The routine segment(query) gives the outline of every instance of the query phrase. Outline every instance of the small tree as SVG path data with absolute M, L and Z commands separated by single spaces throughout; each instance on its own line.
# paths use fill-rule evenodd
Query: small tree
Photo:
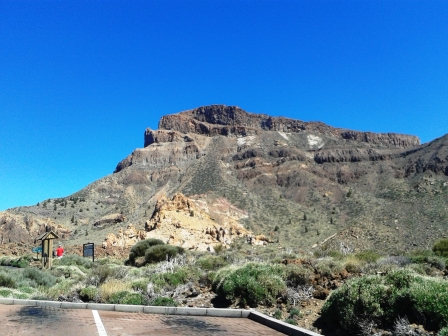
M 434 244 L 433 249 L 434 253 L 439 256 L 446 257 L 448 257 L 448 239 L 442 239 L 440 240 Z

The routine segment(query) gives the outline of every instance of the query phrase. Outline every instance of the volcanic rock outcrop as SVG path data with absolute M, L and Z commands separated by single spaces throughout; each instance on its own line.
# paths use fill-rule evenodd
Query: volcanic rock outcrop
M 145 223 L 145 231 L 138 230 L 130 223 L 125 231 L 121 229 L 117 234 L 109 233 L 102 245 L 105 248 L 116 246 L 130 247 L 140 240 L 151 238 L 159 239 L 170 245 L 180 246 L 190 250 L 207 251 L 214 251 L 214 246 L 219 244 L 227 249 L 235 238 L 242 238 L 252 245 L 266 245 L 270 240 L 261 235 L 255 236 L 238 222 L 239 218 L 248 217 L 245 212 L 233 206 L 225 199 L 214 200 L 212 205 L 207 204 L 207 195 L 201 195 L 196 198 L 188 198 L 178 192 L 170 200 L 164 195 L 158 199 L 152 218 Z
M 155 237 L 169 243 L 200 250 L 220 244 L 227 246 L 237 236 L 258 243 L 264 239 L 283 245 L 304 248 L 334 241 L 336 249 L 341 242 L 346 246 L 390 252 L 430 247 L 435 240 L 448 234 L 448 135 L 422 145 L 416 136 L 391 133 L 362 132 L 332 127 L 321 122 L 308 122 L 247 112 L 236 106 L 211 105 L 161 117 L 158 130 L 145 130 L 143 148 L 137 148 L 117 165 L 114 173 L 94 182 L 78 192 L 65 198 L 46 200 L 33 207 L 19 207 L 0 213 L 0 233 L 5 241 L 31 241 L 47 218 L 51 218 L 55 225 L 70 231 L 70 243 L 81 244 L 87 240 L 102 243 L 107 235 L 106 246 L 128 246 L 145 237 Z M 267 238 L 254 239 L 251 232 L 262 234 Z
M 382 134 L 367 132 L 361 132 L 343 129 L 337 129 L 320 122 L 307 122 L 281 117 L 273 117 L 262 114 L 251 114 L 236 106 L 214 105 L 202 107 L 172 115 L 162 117 L 158 127 L 161 129 L 172 130 L 184 133 L 195 133 L 210 136 L 222 135 L 227 136 L 233 135 L 240 136 L 257 135 L 264 131 L 269 131 L 292 132 L 297 133 L 306 131 L 342 139 L 359 142 L 363 142 L 378 146 L 404 148 L 416 146 L 420 144 L 418 137 L 414 136 L 391 133 Z M 145 144 L 151 142 L 145 138 Z

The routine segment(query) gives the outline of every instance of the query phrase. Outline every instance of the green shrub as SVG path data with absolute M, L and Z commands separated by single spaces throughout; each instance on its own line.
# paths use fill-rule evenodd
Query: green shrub
M 348 261 L 345 265 L 345 268 L 347 272 L 352 273 L 361 273 L 362 271 L 361 265 L 358 263 L 352 261 Z
M 335 250 L 332 250 L 328 251 L 328 256 L 333 258 L 337 260 L 341 260 L 344 259 L 344 255 L 340 252 Z
M 280 310 L 276 310 L 273 315 L 274 318 L 277 319 L 281 319 L 282 315 L 282 311 Z
M 201 269 L 209 271 L 212 270 L 216 270 L 223 267 L 228 265 L 228 262 L 221 256 L 207 255 L 202 257 L 197 260 L 197 263 Z
M 178 268 L 173 272 L 158 273 L 153 275 L 151 279 L 156 288 L 160 289 L 168 287 L 175 287 L 179 285 L 184 284 L 191 281 L 193 282 L 199 279 L 199 274 L 198 270 L 190 266 L 186 266 L 181 268 Z
M 285 322 L 290 324 L 292 325 L 296 325 L 298 324 L 296 320 L 294 319 L 288 318 L 290 319 L 285 320 Z
M 436 330 L 448 324 L 448 286 L 448 282 L 441 280 L 423 277 L 408 269 L 394 271 L 384 276 L 367 276 L 349 280 L 342 286 L 332 293 L 322 310 L 322 318 L 331 325 L 338 326 L 348 332 L 356 332 L 356 321 L 367 318 L 376 322 L 382 328 L 391 328 L 395 320 L 400 316 L 407 316 L 410 322 L 419 324 L 424 323 L 427 330 Z
M 29 287 L 19 287 L 18 290 L 23 293 L 30 294 L 34 293 L 35 290 L 33 288 Z
M 30 267 L 23 270 L 23 277 L 33 280 L 38 286 L 51 287 L 55 285 L 58 279 L 49 273 L 38 269 L 36 268 Z
M 183 254 L 185 250 L 181 247 L 169 245 L 156 245 L 148 248 L 145 253 L 145 259 L 146 263 L 158 263 L 158 262 L 166 260 L 167 256 L 169 257 L 167 258 L 171 258 L 179 254 Z
M 10 266 L 11 262 L 11 258 L 7 257 L 2 257 L 0 263 L 3 266 Z
M 115 293 L 110 297 L 109 302 L 109 303 L 114 304 L 122 304 L 139 305 L 144 304 L 143 299 L 141 294 L 127 291 L 122 291 Z
M 295 316 L 299 317 L 300 315 L 300 310 L 298 308 L 294 308 L 290 310 L 289 314 L 290 318 L 294 318 Z
M 434 253 L 439 256 L 448 257 L 448 239 L 442 239 L 434 244 L 433 249 Z
M 444 327 L 446 328 L 442 328 L 437 335 L 438 336 L 448 336 L 448 327 Z
M 254 307 L 260 304 L 272 305 L 276 301 L 277 297 L 283 294 L 286 290 L 286 285 L 281 276 L 285 276 L 285 270 L 283 265 L 271 265 L 256 263 L 249 263 L 240 267 L 232 267 L 221 269 L 217 274 L 214 280 L 214 286 L 219 294 L 229 299 L 239 299 L 242 304 Z
M 164 277 L 167 283 L 173 286 L 177 286 L 181 284 L 184 284 L 190 280 L 191 280 L 191 275 L 187 268 L 182 268 L 172 273 L 168 272 L 163 274 Z
M 0 297 L 10 297 L 12 294 L 12 290 L 6 289 L 0 289 Z
M 17 288 L 17 284 L 14 278 L 9 274 L 5 272 L 0 272 L 0 287 Z
M 133 246 L 130 251 L 128 260 L 129 264 L 133 265 L 135 264 L 135 260 L 139 257 L 143 257 L 148 249 L 149 248 L 153 246 L 160 245 L 164 245 L 164 242 L 158 239 L 154 239 L 150 238 L 152 239 L 148 239 L 140 241 Z
M 21 268 L 24 268 L 29 267 L 30 263 L 32 259 L 33 258 L 29 255 L 25 255 L 17 259 L 17 261 L 13 266 Z
M 79 295 L 80 295 L 81 300 L 85 302 L 96 301 L 99 295 L 99 291 L 97 287 L 91 286 L 89 286 L 82 289 L 81 290 Z
M 104 283 L 108 280 L 113 279 L 121 279 L 126 277 L 127 272 L 127 268 L 123 266 L 118 266 L 110 265 L 104 264 L 106 265 L 94 265 L 90 271 L 87 278 L 87 283 L 91 285 L 98 286 Z
M 222 253 L 224 250 L 225 249 L 223 244 L 218 244 L 214 246 L 213 247 L 214 251 L 218 254 Z
M 160 306 L 175 307 L 177 306 L 177 302 L 172 298 L 168 297 L 159 297 L 155 299 L 150 303 L 153 306 Z
M 309 283 L 310 277 L 313 273 L 313 271 L 311 268 L 296 264 L 290 264 L 286 266 L 286 280 L 290 281 L 294 287 L 298 286 L 299 285 L 304 285 Z
M 14 298 L 19 299 L 26 299 L 28 298 L 28 294 L 22 293 L 16 293 L 12 296 L 14 296 Z
M 134 280 L 131 284 L 131 288 L 136 291 L 140 290 L 145 291 L 147 290 L 147 287 L 149 283 L 149 280 L 145 279 L 141 279 L 137 280 Z
M 377 261 L 381 256 L 381 255 L 374 251 L 363 251 L 355 254 L 356 258 L 362 261 L 364 261 L 368 263 L 372 263 Z
M 85 269 L 89 269 L 92 267 L 93 263 L 91 259 L 89 258 L 85 258 L 76 254 L 69 254 L 71 255 L 66 255 L 62 258 L 55 259 L 53 264 L 56 266 L 59 265 L 63 265 L 68 266 L 75 265 L 81 267 Z

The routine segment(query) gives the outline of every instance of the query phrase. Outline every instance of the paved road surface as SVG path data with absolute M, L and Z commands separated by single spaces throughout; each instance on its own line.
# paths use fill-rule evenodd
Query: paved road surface
M 127 313 L 89 310 L 83 309 L 62 309 L 43 307 L 12 305 L 0 305 L 0 335 L 8 336 L 18 335 L 53 336 L 76 336 L 80 335 L 87 336 L 97 335 L 102 336 L 132 336 L 136 335 L 161 336 L 174 335 L 178 336 L 203 335 L 224 335 L 235 336 L 252 335 L 257 336 L 284 335 L 274 330 L 245 318 L 226 318 L 202 316 L 188 316 Z

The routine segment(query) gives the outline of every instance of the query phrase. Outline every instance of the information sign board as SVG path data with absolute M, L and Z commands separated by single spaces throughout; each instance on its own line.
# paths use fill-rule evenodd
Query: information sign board
M 32 252 L 35 253 L 41 253 L 42 251 L 42 246 L 40 246 L 32 248 Z
M 83 244 L 83 257 L 92 257 L 92 261 L 94 261 L 94 243 L 85 243 L 87 244 Z

